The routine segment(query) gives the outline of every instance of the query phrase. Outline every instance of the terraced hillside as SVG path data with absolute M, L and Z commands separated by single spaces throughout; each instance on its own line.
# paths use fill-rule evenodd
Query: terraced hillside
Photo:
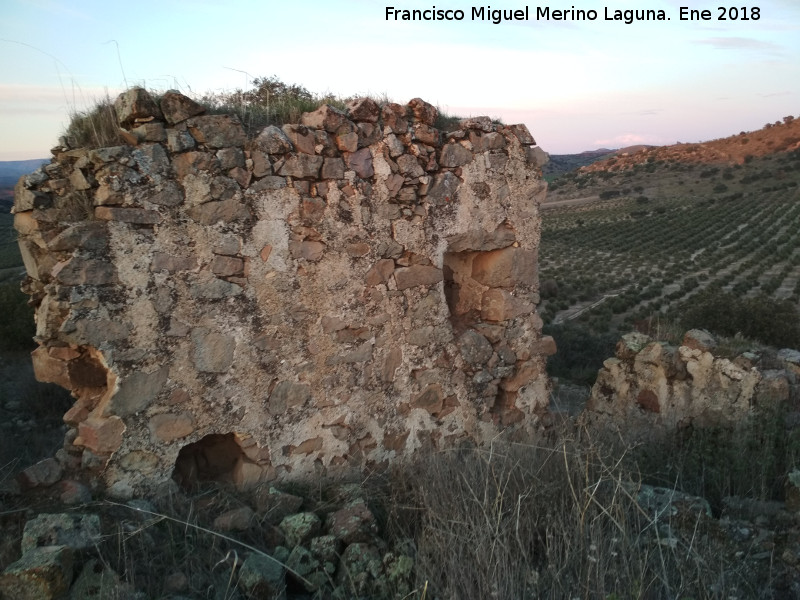
M 659 165 L 651 172 L 616 174 L 612 177 L 596 176 L 587 198 L 567 201 L 551 200 L 545 206 L 540 254 L 541 312 L 544 322 L 557 330 L 572 325 L 580 327 L 584 336 L 602 337 L 607 344 L 619 334 L 656 318 L 665 322 L 681 322 L 702 301 L 706 305 L 717 300 L 732 303 L 750 302 L 774 312 L 800 307 L 800 151 L 751 160 L 745 165 Z M 779 336 L 762 340 L 766 343 L 785 343 L 792 338 Z M 714 319 L 706 317 L 702 325 L 714 329 Z

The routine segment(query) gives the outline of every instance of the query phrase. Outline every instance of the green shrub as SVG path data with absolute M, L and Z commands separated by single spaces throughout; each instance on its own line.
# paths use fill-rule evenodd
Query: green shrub
M 617 335 L 609 333 L 597 333 L 591 330 L 588 326 L 570 321 L 562 324 L 546 326 L 543 332 L 554 337 L 558 349 L 556 354 L 548 359 L 547 371 L 551 376 L 565 379 L 581 384 L 592 385 L 604 360 L 613 356 Z M 607 325 L 608 314 L 597 321 Z
M 787 300 L 775 300 L 763 294 L 752 298 L 742 298 L 734 294 L 724 292 L 717 287 L 705 290 L 691 299 L 680 308 L 682 325 L 686 328 L 704 328 L 721 335 L 732 336 L 739 334 L 745 337 L 757 340 L 765 344 L 781 347 L 800 348 L 800 318 L 795 304 Z

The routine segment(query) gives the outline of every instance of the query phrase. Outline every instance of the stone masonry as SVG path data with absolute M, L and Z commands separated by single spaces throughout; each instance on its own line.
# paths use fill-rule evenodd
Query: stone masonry
M 23 287 L 36 308 L 37 348 L 32 354 L 37 378 L 69 388 L 76 401 L 64 418 L 71 428 L 57 458 L 67 469 L 82 468 L 118 498 L 153 489 L 172 478 L 186 485 L 205 479 L 230 480 L 244 489 L 263 482 L 331 476 L 385 465 L 417 452 L 533 431 L 548 399 L 544 362 L 553 340 L 542 338 L 538 304 L 537 250 L 540 236 L 539 205 L 546 191 L 538 168 L 544 156 L 524 125 L 499 125 L 484 117 L 463 120 L 458 131 L 446 134 L 434 127 L 437 109 L 417 98 L 405 106 L 359 98 L 342 111 L 326 106 L 303 116 L 300 124 L 268 127 L 250 140 L 235 115 L 208 115 L 188 97 L 169 91 L 157 102 L 143 89 L 132 89 L 118 97 L 115 107 L 126 145 L 96 149 L 70 148 L 64 140 L 49 164 L 20 180 L 16 188 L 15 223 L 28 275 Z
M 707 331 L 695 329 L 687 332 L 680 344 L 674 345 L 653 339 L 641 333 L 630 333 L 623 336 L 616 346 L 616 356 L 605 360 L 580 419 L 582 423 L 630 441 L 652 440 L 688 427 L 734 426 L 759 411 L 781 410 L 792 415 L 787 422 L 797 420 L 800 401 L 800 352 L 792 349 L 783 349 L 773 354 L 765 350 L 759 352 L 747 351 L 731 359 L 720 356 L 717 340 Z

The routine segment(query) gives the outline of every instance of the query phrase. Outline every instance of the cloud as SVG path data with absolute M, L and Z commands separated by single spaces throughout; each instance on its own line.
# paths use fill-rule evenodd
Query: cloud
M 660 114 L 664 112 L 664 110 L 659 108 L 652 108 L 650 109 L 643 109 L 635 111 L 628 113 L 622 113 L 625 114 L 630 114 L 640 116 L 654 116 Z
M 624 133 L 611 138 L 599 139 L 593 142 L 596 146 L 611 147 L 623 147 L 643 144 L 652 145 L 659 145 L 664 143 L 661 139 L 651 135 L 646 135 L 630 133 Z
M 83 88 L 71 86 L 67 87 L 39 85 L 11 84 L 0 84 L 0 110 L 6 117 L 10 114 L 29 114 L 56 113 L 63 114 L 67 112 L 85 110 L 93 106 L 98 99 L 103 98 L 107 95 L 114 97 L 119 91 L 97 87 Z
M 782 49 L 777 45 L 752 38 L 738 37 L 713 37 L 697 40 L 694 43 L 710 46 L 715 49 L 724 50 L 760 50 L 780 53 Z
M 788 91 L 781 91 L 783 92 L 763 93 L 758 94 L 758 96 L 764 98 L 777 97 L 791 95 L 792 93 Z

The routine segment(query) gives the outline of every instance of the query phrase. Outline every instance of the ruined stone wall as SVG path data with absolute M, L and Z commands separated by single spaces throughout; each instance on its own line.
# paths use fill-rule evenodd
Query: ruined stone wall
M 542 338 L 538 302 L 537 251 L 540 232 L 539 204 L 546 192 L 538 164 L 544 156 L 524 125 L 500 126 L 483 117 L 463 121 L 459 130 L 445 135 L 434 127 L 437 109 L 419 99 L 380 107 L 368 98 L 352 102 L 345 113 L 326 106 L 303 116 L 301 124 L 267 128 L 249 140 L 235 115 L 207 115 L 190 99 L 170 91 L 157 103 L 141 88 L 121 94 L 115 106 L 127 145 L 90 150 L 69 147 L 69 140 L 54 150 L 54 161 L 19 182 L 13 212 L 28 275 L 24 286 L 36 307 L 38 349 L 33 354 L 37 378 L 70 388 L 77 402 L 64 418 L 71 428 L 59 460 L 100 474 L 110 493 L 123 497 L 168 480 L 229 479 L 244 487 L 271 480 L 330 475 L 382 465 L 418 451 L 493 439 L 503 430 L 520 433 L 534 429 L 548 402 L 544 358 L 553 341 Z
M 790 349 L 777 351 L 745 352 L 731 359 L 720 356 L 717 339 L 704 330 L 689 330 L 679 345 L 672 345 L 638 333 L 624 335 L 617 345 L 615 357 L 607 359 L 599 373 L 581 419 L 586 424 L 599 426 L 627 440 L 646 440 L 687 427 L 728 426 L 741 422 L 757 411 L 777 409 L 800 416 L 800 352 Z

